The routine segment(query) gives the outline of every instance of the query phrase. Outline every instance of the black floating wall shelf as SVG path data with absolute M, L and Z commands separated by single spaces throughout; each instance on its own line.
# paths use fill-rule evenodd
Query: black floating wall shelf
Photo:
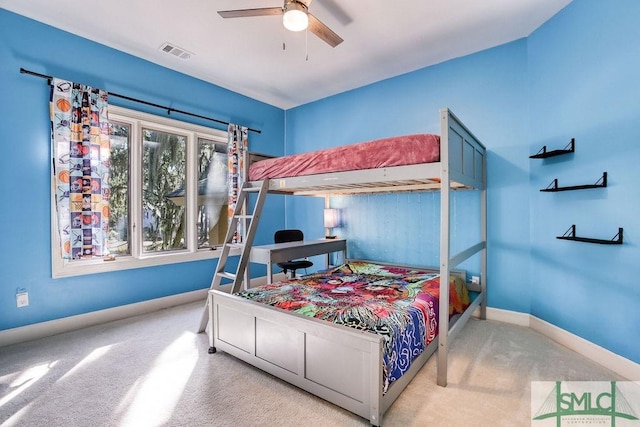
M 539 152 L 535 154 L 530 156 L 531 159 L 542 159 L 556 156 L 575 152 L 575 138 L 572 138 L 569 144 L 562 149 L 558 149 L 550 151 L 547 151 L 547 147 L 543 146 Z
M 576 235 L 576 226 L 572 225 L 562 236 L 557 236 L 557 239 L 576 241 L 591 243 L 603 244 L 614 245 L 619 245 L 623 244 L 623 228 L 619 228 L 618 232 L 614 238 L 610 240 L 596 239 L 592 238 L 578 237 Z
M 560 187 L 558 185 L 558 181 L 557 177 L 547 188 L 539 190 L 542 192 L 554 192 L 576 190 L 584 189 L 603 188 L 607 187 L 607 172 L 603 172 L 602 177 L 594 184 L 581 185 Z

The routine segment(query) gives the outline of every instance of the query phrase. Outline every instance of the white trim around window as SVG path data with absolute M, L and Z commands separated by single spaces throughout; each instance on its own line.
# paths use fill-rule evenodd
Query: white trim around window
M 227 132 L 164 117 L 140 112 L 116 106 L 109 106 L 109 120 L 131 125 L 131 138 L 130 199 L 130 218 L 133 226 L 130 230 L 130 255 L 121 256 L 105 259 L 75 260 L 63 260 L 60 254 L 60 246 L 55 208 L 54 173 L 52 164 L 51 219 L 51 243 L 52 277 L 56 278 L 130 269 L 216 258 L 220 255 L 221 249 L 198 249 L 196 225 L 198 188 L 197 181 L 197 145 L 200 138 L 227 145 Z M 176 133 L 187 136 L 187 192 L 186 196 L 187 214 L 187 222 L 186 249 L 159 253 L 142 253 L 142 227 L 136 225 L 142 224 L 141 189 L 141 164 L 142 148 L 140 130 L 145 127 Z

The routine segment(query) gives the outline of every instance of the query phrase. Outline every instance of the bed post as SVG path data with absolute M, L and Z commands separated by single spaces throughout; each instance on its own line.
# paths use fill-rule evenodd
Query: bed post
M 481 212 L 480 211 L 481 223 L 481 241 L 485 243 L 484 248 L 481 252 L 481 283 L 480 281 L 482 295 L 482 299 L 480 309 L 480 317 L 482 320 L 486 320 L 487 303 L 487 254 L 488 250 L 487 233 L 487 193 L 486 186 L 487 188 L 486 173 L 486 151 L 483 160 L 482 177 L 483 187 L 482 185 L 480 206 Z
M 449 268 L 450 254 L 450 179 L 449 174 L 450 170 L 449 159 L 449 109 L 441 109 L 440 163 L 441 167 L 441 189 L 440 193 L 441 213 L 440 262 L 440 287 L 438 333 L 437 370 L 437 384 L 441 386 L 447 386 L 447 371 L 449 316 L 449 278 L 450 272 Z

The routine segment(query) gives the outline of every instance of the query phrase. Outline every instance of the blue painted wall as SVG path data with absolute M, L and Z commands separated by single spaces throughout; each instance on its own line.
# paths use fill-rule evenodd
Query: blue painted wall
M 636 362 L 640 362 L 640 293 L 635 270 L 640 254 L 636 240 L 640 202 L 639 173 L 640 145 L 637 140 L 640 128 L 640 58 L 635 47 L 640 44 L 640 2 L 633 0 L 580 0 L 574 2 L 525 39 L 377 83 L 292 109 L 286 112 L 286 153 L 292 153 L 414 132 L 438 132 L 438 109 L 449 106 L 488 148 L 488 248 L 488 303 L 491 307 L 532 314 Z M 331 205 L 342 209 L 346 223 L 336 233 L 349 239 L 350 256 L 410 263 L 438 265 L 438 195 L 424 194 L 334 197 Z M 320 219 L 310 214 L 322 208 L 321 200 L 287 199 L 287 221 L 313 233 Z M 466 222 L 462 210 L 472 209 L 476 202 L 469 193 L 459 193 L 453 202 L 454 210 L 453 247 L 464 247 L 465 235 L 476 236 L 475 224 Z M 611 239 L 620 227 L 624 227 L 625 245 L 616 247 L 556 240 L 572 223 L 577 225 L 579 234 Z M 563 185 L 594 183 L 604 170 L 609 172 L 609 188 L 557 193 L 540 193 L 556 176 Z M 574 136 L 578 142 L 576 154 L 545 161 L 528 159 L 544 145 L 561 149 Z M 473 272 L 478 263 L 469 262 L 462 266 Z
M 0 158 L 0 169 L 2 176 L 2 208 L 0 212 L 1 247 L 0 268 L 0 330 L 16 327 L 209 287 L 216 260 L 212 260 L 98 274 L 86 277 L 52 279 L 50 256 L 50 128 L 48 114 L 49 89 L 46 80 L 20 73 L 21 67 L 44 74 L 77 81 L 114 92 L 203 115 L 237 123 L 261 130 L 262 134 L 250 133 L 250 147 L 255 151 L 282 155 L 284 135 L 284 110 L 268 105 L 53 28 L 0 9 L 0 88 L 4 101 L 0 105 L 0 120 L 3 154 Z M 268 206 L 269 214 L 261 224 L 257 241 L 264 243 L 271 242 L 272 234 L 261 230 L 280 228 L 284 221 L 284 204 L 282 200 L 270 200 Z M 29 291 L 30 306 L 16 309 L 15 294 L 18 287 Z M 112 98 L 110 103 L 163 115 L 162 111 Z M 183 115 L 184 120 L 212 127 L 212 122 L 191 119 Z M 70 61 L 72 55 L 88 60 Z
M 531 160 L 531 239 L 532 291 L 531 314 L 635 361 L 640 363 L 640 290 L 636 268 L 640 259 L 639 235 L 640 183 L 640 84 L 640 55 L 637 48 L 640 44 L 640 2 L 633 0 L 600 1 L 596 0 L 581 0 L 573 2 L 563 11 L 530 36 L 528 53 L 530 88 L 530 150 L 533 154 L 544 145 L 560 148 L 575 136 L 577 152 L 550 160 Z M 556 240 L 572 223 L 577 226 L 577 235 L 611 240 L 620 227 L 624 227 L 624 245 L 610 246 Z M 562 185 L 593 184 L 604 171 L 608 172 L 609 184 L 608 188 L 555 193 L 541 193 L 537 190 L 545 187 L 556 177 Z
M 264 134 L 250 136 L 253 150 L 275 154 L 300 152 L 406 133 L 439 132 L 439 108 L 450 107 L 488 148 L 489 306 L 532 314 L 640 364 L 640 293 L 634 268 L 640 255 L 636 239 L 640 199 L 637 136 L 640 130 L 639 56 L 634 54 L 640 38 L 636 17 L 640 15 L 640 3 L 635 0 L 577 0 L 525 39 L 350 91 L 284 112 L 280 110 L 0 10 L 0 82 L 4 96 L 16 103 L 0 105 L 2 134 L 5 138 L 2 174 L 3 182 L 20 184 L 3 188 L 2 232 L 2 280 L 0 284 L 0 330 L 209 286 L 213 264 L 201 262 L 96 275 L 91 285 L 84 285 L 79 278 L 51 280 L 49 260 L 49 156 L 46 83 L 18 73 L 20 67 L 81 81 L 114 91 L 260 128 Z M 336 232 L 349 238 L 351 255 L 410 263 L 437 263 L 438 252 L 430 242 L 438 239 L 438 196 L 424 193 L 333 198 L 332 204 L 344 210 L 346 225 Z M 322 236 L 322 198 L 278 197 L 270 200 L 258 240 L 270 242 L 272 230 L 282 225 L 302 228 L 309 238 Z M 454 249 L 462 247 L 479 232 L 461 211 L 475 208 L 476 195 L 462 192 L 454 197 Z M 625 228 L 625 244 L 619 247 L 560 241 L 554 237 L 576 223 L 579 234 L 602 238 L 613 237 L 619 226 Z M 107 56 L 91 67 L 67 67 L 55 56 L 62 46 Z M 538 192 L 556 177 L 564 186 L 593 182 L 605 171 L 609 171 L 609 188 L 550 194 Z M 550 148 L 563 147 L 574 136 L 577 141 L 577 153 L 553 160 L 531 160 L 527 157 L 547 144 Z M 15 288 L 28 287 L 33 304 L 27 309 L 15 309 Z M 477 260 L 470 260 L 464 267 L 477 272 Z M 21 188 L 29 188 L 29 197 L 21 196 Z M 31 156 L 22 159 L 27 146 Z

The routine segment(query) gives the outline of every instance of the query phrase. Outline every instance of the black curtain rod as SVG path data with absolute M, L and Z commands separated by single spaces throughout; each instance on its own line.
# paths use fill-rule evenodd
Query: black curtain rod
M 229 122 L 222 121 L 217 119 L 208 117 L 185 111 L 180 110 L 170 107 L 164 106 L 146 101 L 115 93 L 111 92 L 108 92 L 109 96 L 113 96 L 127 100 L 162 109 L 167 111 L 167 114 L 174 112 L 203 119 L 212 121 L 220 124 L 229 125 Z M 19 72 L 26 74 L 32 75 L 38 77 L 49 80 L 49 85 L 54 77 L 27 70 L 21 67 Z M 257 133 L 261 133 L 261 131 L 255 129 L 249 128 L 246 130 Z

